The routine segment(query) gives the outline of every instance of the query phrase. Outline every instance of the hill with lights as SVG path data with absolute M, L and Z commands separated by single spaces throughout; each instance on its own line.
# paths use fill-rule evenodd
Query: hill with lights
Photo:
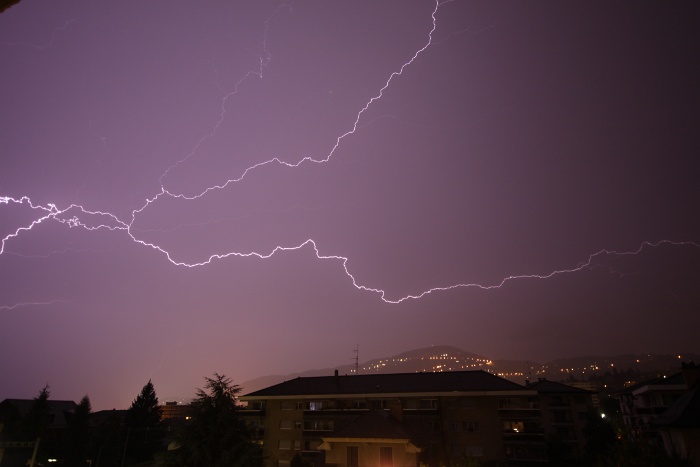
M 545 363 L 522 360 L 491 359 L 484 356 L 468 352 L 452 346 L 433 346 L 408 351 L 394 356 L 370 360 L 363 363 L 341 365 L 336 368 L 318 369 L 284 375 L 273 375 L 257 378 L 241 384 L 244 394 L 298 377 L 324 376 L 333 374 L 335 370 L 344 375 L 383 373 L 435 372 L 452 371 L 483 370 L 522 384 L 528 379 L 533 380 L 544 378 L 555 381 L 593 381 L 600 382 L 602 387 L 611 382 L 616 387 L 633 384 L 648 377 L 679 371 L 681 361 L 700 361 L 700 354 L 688 353 L 671 355 L 645 354 L 629 354 L 614 356 L 588 356 L 556 359 Z

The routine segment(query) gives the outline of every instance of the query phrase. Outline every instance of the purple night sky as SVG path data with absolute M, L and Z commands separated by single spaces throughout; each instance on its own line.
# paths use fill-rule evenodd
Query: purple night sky
M 240 383 L 259 376 L 350 364 L 356 344 L 362 361 L 443 343 L 493 358 L 545 359 L 592 354 L 699 351 L 700 307 L 700 6 L 698 2 L 613 2 L 389 1 L 191 2 L 154 0 L 117 2 L 24 0 L 0 14 L 0 239 L 0 397 L 34 397 L 48 381 L 54 398 L 78 400 L 87 392 L 95 409 L 126 408 L 150 377 L 161 400 L 188 399 L 215 370 Z

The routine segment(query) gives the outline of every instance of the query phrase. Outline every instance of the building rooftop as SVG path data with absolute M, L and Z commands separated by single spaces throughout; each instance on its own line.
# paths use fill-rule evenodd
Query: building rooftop
M 523 386 L 481 370 L 476 371 L 467 371 L 428 373 L 409 373 L 335 376 L 319 377 L 300 377 L 244 395 L 241 399 L 283 396 L 320 395 L 333 395 L 412 393 L 458 392 L 505 391 L 516 391 L 529 389 Z
M 67 426 L 68 422 L 68 417 L 75 412 L 77 405 L 74 401 L 54 400 L 47 401 L 50 408 L 51 420 L 48 428 L 58 428 Z M 35 401 L 34 399 L 5 399 L 0 404 L 0 411 L 9 410 L 14 409 L 18 415 L 25 418 L 30 411 Z
M 595 392 L 565 384 L 547 380 L 548 379 L 540 379 L 540 380 L 527 386 L 528 389 L 534 389 L 540 393 L 561 393 L 584 394 L 591 394 Z
M 653 425 L 681 428 L 700 428 L 700 384 L 696 384 L 692 389 L 687 392 L 682 396 L 661 415 L 653 421 Z

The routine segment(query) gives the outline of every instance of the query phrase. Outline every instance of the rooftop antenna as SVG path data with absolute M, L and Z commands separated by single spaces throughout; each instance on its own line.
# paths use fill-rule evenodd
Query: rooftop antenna
M 359 374 L 359 344 L 357 344 L 353 352 L 354 353 L 354 357 L 353 358 L 355 362 L 355 374 Z
M 531 365 L 529 361 L 530 360 L 526 361 L 527 366 L 527 370 L 526 385 L 529 384 L 530 381 L 532 381 L 531 369 Z

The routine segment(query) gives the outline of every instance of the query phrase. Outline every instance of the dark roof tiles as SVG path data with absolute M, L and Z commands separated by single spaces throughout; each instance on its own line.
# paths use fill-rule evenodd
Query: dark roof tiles
M 306 395 L 367 394 L 453 392 L 451 391 L 515 391 L 528 389 L 523 386 L 481 370 L 476 371 L 467 371 L 432 373 L 409 373 L 335 376 L 319 377 L 301 377 L 291 380 L 248 394 L 242 397 L 260 397 Z

